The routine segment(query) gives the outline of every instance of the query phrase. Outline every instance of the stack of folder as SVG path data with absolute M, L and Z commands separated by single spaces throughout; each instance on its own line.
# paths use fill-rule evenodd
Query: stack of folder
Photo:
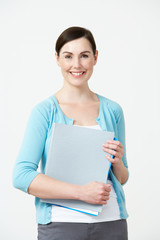
M 107 182 L 108 177 L 111 166 L 111 164 L 104 155 L 110 155 L 102 150 L 102 144 L 109 140 L 114 139 L 114 132 L 105 131 L 89 128 L 59 123 L 54 123 L 53 126 L 47 160 L 45 174 L 57 180 L 63 181 L 69 183 L 80 185 L 84 185 L 89 183 L 93 181 L 97 181 L 105 183 Z M 102 205 L 92 204 L 78 200 L 68 199 L 41 199 L 42 202 L 50 203 L 60 207 L 63 207 L 89 214 L 94 215 L 98 215 L 102 210 Z

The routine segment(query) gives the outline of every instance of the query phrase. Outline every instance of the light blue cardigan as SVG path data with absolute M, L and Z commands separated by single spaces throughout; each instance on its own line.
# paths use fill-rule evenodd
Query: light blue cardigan
M 67 124 L 72 126 L 74 119 L 68 118 L 62 111 L 55 96 L 56 95 L 52 95 L 41 102 L 34 107 L 30 115 L 24 137 L 13 171 L 13 186 L 27 193 L 28 192 L 28 188 L 33 179 L 40 173 L 37 171 L 40 160 L 41 160 L 41 172 L 45 174 L 45 169 L 47 156 L 49 147 L 52 128 L 53 122 L 58 123 L 62 123 Z M 99 115 L 96 119 L 96 121 L 100 126 L 102 130 L 107 131 L 111 131 L 115 132 L 115 137 L 122 143 L 125 152 L 122 159 L 125 166 L 128 171 L 128 167 L 126 158 L 125 135 L 125 128 L 123 112 L 121 107 L 119 104 L 96 93 L 100 101 L 100 106 Z M 109 178 L 113 183 L 114 188 L 116 192 L 120 213 L 121 218 L 124 219 L 128 217 L 128 215 L 125 204 L 125 198 L 122 186 L 115 176 L 111 169 L 110 173 Z M 52 205 L 45 203 L 40 202 L 40 199 L 36 197 L 35 200 L 37 223 L 42 224 L 46 224 L 51 222 L 51 207 Z

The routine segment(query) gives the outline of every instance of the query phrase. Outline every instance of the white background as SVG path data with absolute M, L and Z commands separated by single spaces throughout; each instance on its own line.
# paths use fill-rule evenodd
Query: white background
M 130 176 L 128 183 L 124 186 L 127 207 L 129 214 L 128 222 L 129 240 L 156 240 L 160 239 L 159 221 L 160 209 L 159 178 L 160 166 L 159 159 L 160 109 L 159 84 L 160 76 L 160 1 L 156 0 L 109 1 L 105 0 L 61 0 L 57 1 L 41 0 L 22 0 L 16 1 L 0 0 L 0 52 L 0 76 L 0 105 L 1 109 L 0 126 L 0 154 L 1 158 L 0 189 L 0 239 L 5 240 L 14 239 L 33 240 L 37 238 L 37 227 L 35 217 L 34 197 L 28 195 L 12 187 L 12 171 L 15 160 L 20 147 L 28 118 L 33 106 L 57 91 L 62 87 L 63 81 L 61 74 L 54 57 L 54 48 L 57 38 L 63 30 L 71 26 L 82 26 L 91 30 L 95 38 L 99 52 L 99 58 L 92 77 L 88 82 L 91 90 L 118 102 L 123 107 L 126 124 L 126 137 L 127 153 Z

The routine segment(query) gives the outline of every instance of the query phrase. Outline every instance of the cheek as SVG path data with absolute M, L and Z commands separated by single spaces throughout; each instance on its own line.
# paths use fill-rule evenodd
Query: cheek
M 94 63 L 93 61 L 89 61 L 85 63 L 85 67 L 88 69 L 93 69 Z
M 61 70 L 63 71 L 64 70 L 68 70 L 70 68 L 70 64 L 68 63 L 64 63 L 62 64 L 61 65 Z

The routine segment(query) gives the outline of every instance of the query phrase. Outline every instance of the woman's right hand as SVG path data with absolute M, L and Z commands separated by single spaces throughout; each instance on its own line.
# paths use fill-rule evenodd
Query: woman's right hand
M 109 197 L 111 189 L 111 185 L 95 181 L 93 182 L 92 182 L 82 186 L 82 193 L 81 198 L 80 200 L 93 204 L 107 204 L 107 200 L 109 200 Z

